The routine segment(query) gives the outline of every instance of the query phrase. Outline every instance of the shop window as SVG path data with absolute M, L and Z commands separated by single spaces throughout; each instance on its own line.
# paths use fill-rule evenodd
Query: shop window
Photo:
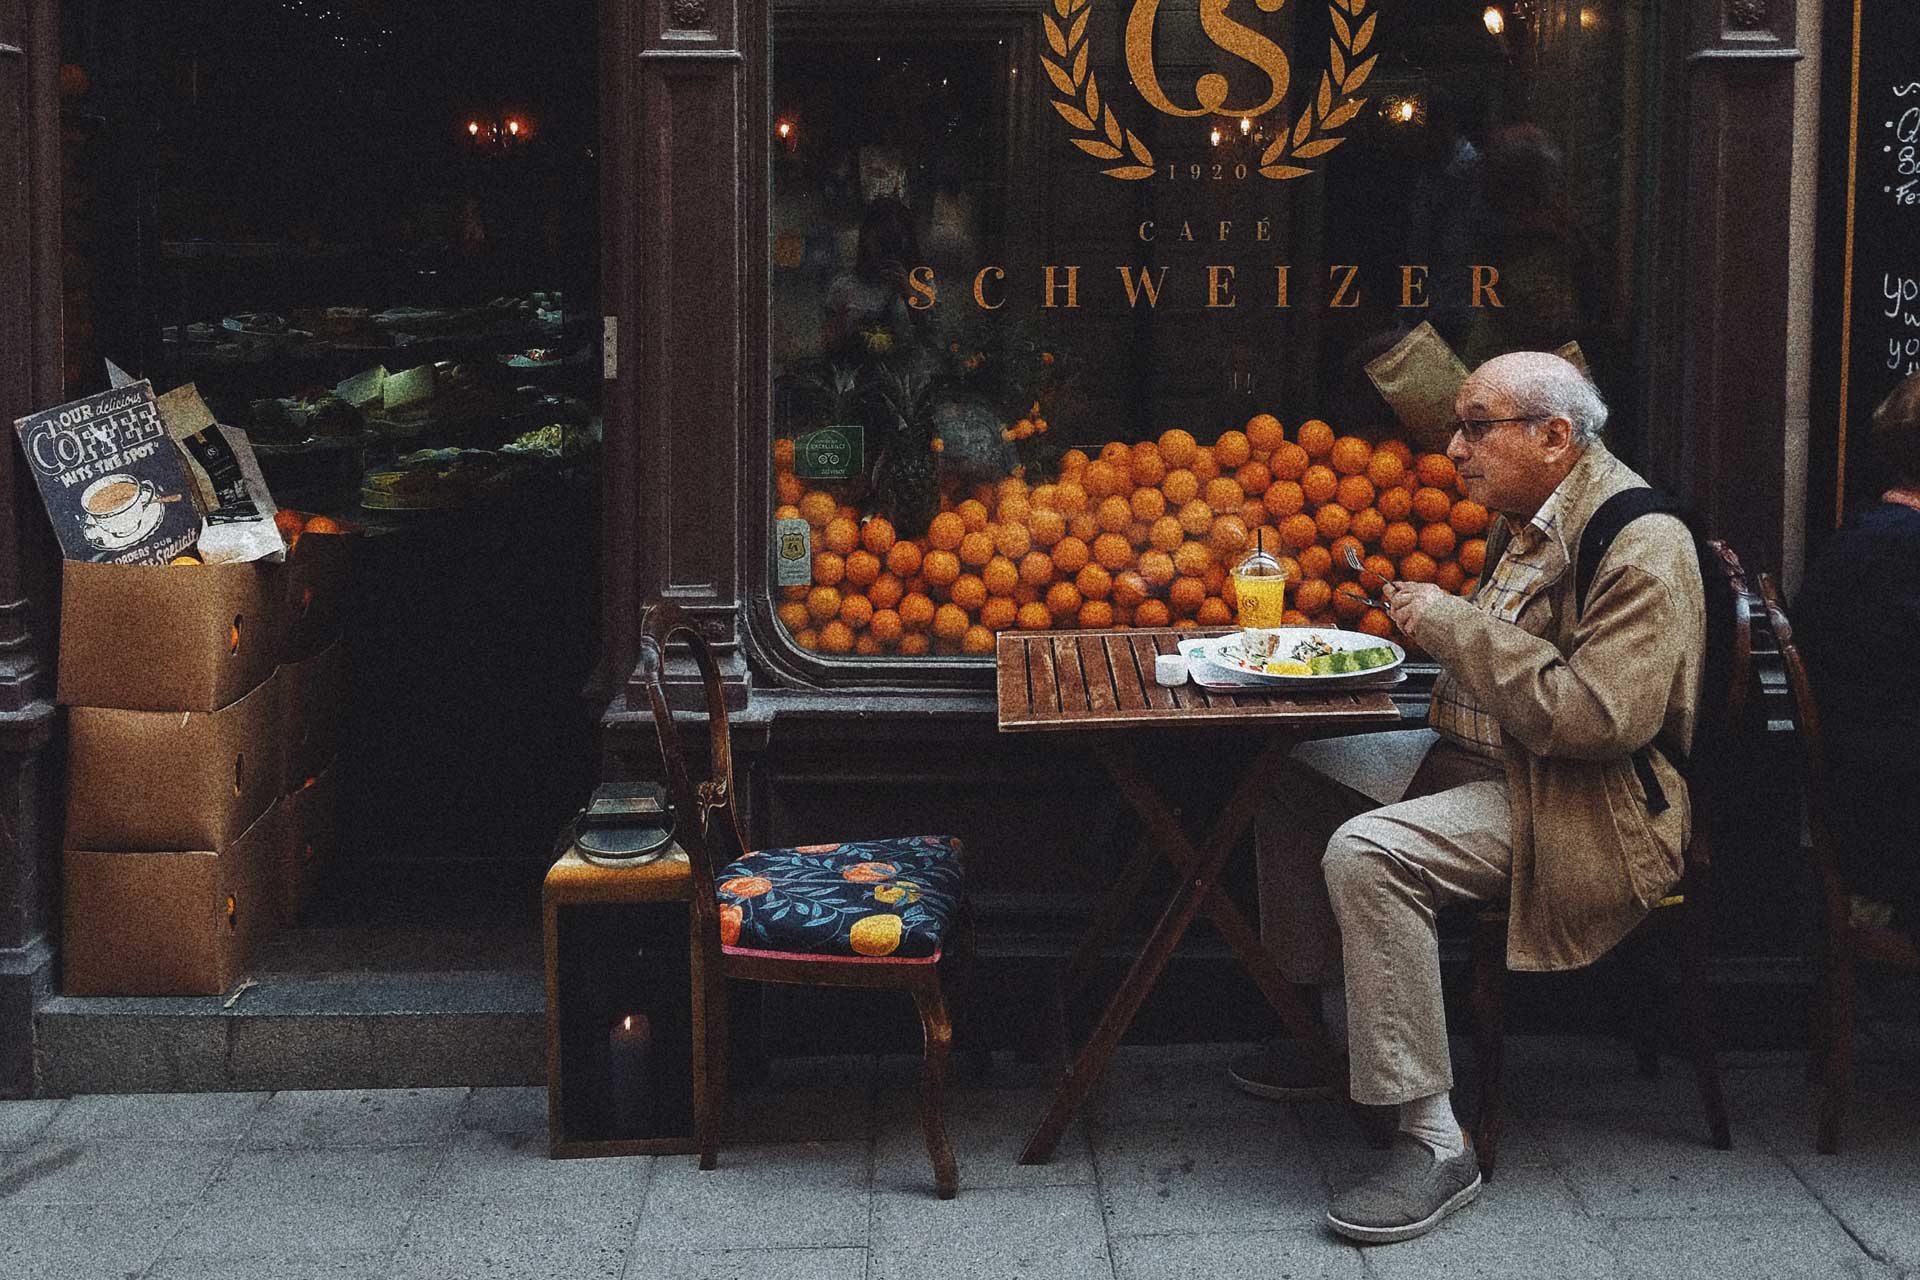
M 553 834 L 594 778 L 590 723 L 581 705 L 596 617 L 596 472 L 600 441 L 597 6 L 592 1 L 378 4 L 347 0 L 214 0 L 173 6 L 81 0 L 63 5 L 68 389 L 75 397 L 104 387 L 109 359 L 164 390 L 192 382 L 220 422 L 246 429 L 279 505 L 359 528 L 342 630 L 352 672 L 337 770 L 347 879 L 455 862 L 468 888 L 484 863 L 538 875 Z
M 1614 0 L 1517 0 L 1501 5 L 1384 0 L 1178 8 L 1148 0 L 1053 0 L 1019 16 L 955 6 L 775 7 L 770 164 L 772 490 L 766 497 L 771 593 L 784 638 L 823 662 L 991 655 L 995 633 L 1013 628 L 1226 624 L 1234 614 L 1227 570 L 1257 542 L 1285 558 L 1295 623 L 1388 631 L 1387 618 L 1352 599 L 1346 544 L 1373 570 L 1470 591 L 1480 570 L 1487 514 L 1463 497 L 1444 451 L 1456 369 L 1514 349 L 1564 349 L 1587 366 L 1612 406 L 1614 448 L 1634 457 L 1646 305 L 1643 221 L 1648 180 L 1645 7 Z

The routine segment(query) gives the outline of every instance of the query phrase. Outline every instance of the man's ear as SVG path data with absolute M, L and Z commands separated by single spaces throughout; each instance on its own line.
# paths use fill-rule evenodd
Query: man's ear
M 1567 449 L 1571 445 L 1573 428 L 1571 421 L 1565 417 L 1552 417 L 1542 424 L 1542 439 L 1547 452 L 1557 455 Z

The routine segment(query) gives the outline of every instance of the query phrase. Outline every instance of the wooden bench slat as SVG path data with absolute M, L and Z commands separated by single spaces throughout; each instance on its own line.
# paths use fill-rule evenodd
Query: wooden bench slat
M 1030 715 L 1034 720 L 1056 721 L 1061 718 L 1058 683 L 1050 645 L 1045 637 L 1028 636 L 1024 638 L 1028 660 Z
M 1116 686 L 1116 679 L 1105 648 L 1100 639 L 1091 635 L 1082 634 L 1075 637 L 1073 642 L 1085 681 L 1091 710 L 1102 714 L 1115 712 L 1121 708 Z
M 1169 710 L 1178 706 L 1174 691 L 1158 684 L 1154 674 L 1154 660 L 1159 652 L 1152 634 L 1143 632 L 1124 633 L 1123 639 L 1133 654 L 1142 682 L 1143 691 L 1148 707 L 1155 710 Z
M 1084 719 L 1091 710 L 1088 699 L 1087 682 L 1081 667 L 1077 638 L 1070 633 L 1049 633 L 1043 640 L 1052 647 L 1054 665 L 1057 675 L 1061 713 L 1063 718 L 1079 721 Z
M 1110 634 L 1097 639 L 1104 649 L 1118 704 L 1124 710 L 1143 711 L 1148 704 L 1143 682 L 1143 676 L 1134 657 L 1134 651 L 1124 635 Z M 1144 684 L 1153 683 L 1153 675 L 1150 669 L 1144 675 Z
M 1003 729 L 1010 723 L 1028 719 L 1032 713 L 1028 689 L 1028 667 L 1025 644 L 1017 634 L 1003 633 L 996 640 L 996 700 L 999 724 Z

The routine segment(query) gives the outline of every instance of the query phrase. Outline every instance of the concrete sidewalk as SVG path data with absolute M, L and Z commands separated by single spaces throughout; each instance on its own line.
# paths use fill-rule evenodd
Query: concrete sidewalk
M 1869 1037 L 1843 1155 L 1815 1155 L 1803 1055 L 1728 1056 L 1735 1150 L 1708 1148 L 1688 1070 L 1673 1062 L 1658 1082 L 1637 1078 L 1625 1047 L 1603 1039 L 1513 1039 L 1509 1049 L 1509 1120 L 1499 1175 L 1478 1201 L 1423 1240 L 1360 1250 L 1322 1228 L 1327 1191 L 1375 1159 L 1333 1107 L 1266 1104 L 1235 1093 L 1221 1070 L 1234 1047 L 1125 1048 L 1090 1110 L 1047 1167 L 1021 1168 L 1013 1159 L 1045 1096 L 1035 1069 L 1002 1062 L 993 1087 L 956 1090 L 947 1109 L 961 1164 L 958 1199 L 935 1200 L 915 1116 L 912 1059 L 840 1058 L 778 1064 L 772 1083 L 736 1096 L 733 1139 L 716 1171 L 700 1173 L 693 1157 L 547 1161 L 544 1091 L 530 1088 L 99 1096 L 0 1103 L 0 1274 L 11 1280 L 330 1280 L 738 1277 L 742 1280 L 1035 1280 L 1476 1277 L 1577 1280 L 1587 1277 L 1886 1278 L 1920 1274 L 1920 1045 Z

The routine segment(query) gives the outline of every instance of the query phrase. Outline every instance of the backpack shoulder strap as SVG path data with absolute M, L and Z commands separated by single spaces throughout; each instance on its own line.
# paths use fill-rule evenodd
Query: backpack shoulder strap
M 1579 543 L 1575 570 L 1576 616 L 1582 614 L 1593 579 L 1613 542 L 1625 527 L 1642 516 L 1655 513 L 1683 515 L 1684 509 L 1676 500 L 1657 488 L 1642 486 L 1619 491 L 1607 499 L 1596 509 L 1583 528 Z

